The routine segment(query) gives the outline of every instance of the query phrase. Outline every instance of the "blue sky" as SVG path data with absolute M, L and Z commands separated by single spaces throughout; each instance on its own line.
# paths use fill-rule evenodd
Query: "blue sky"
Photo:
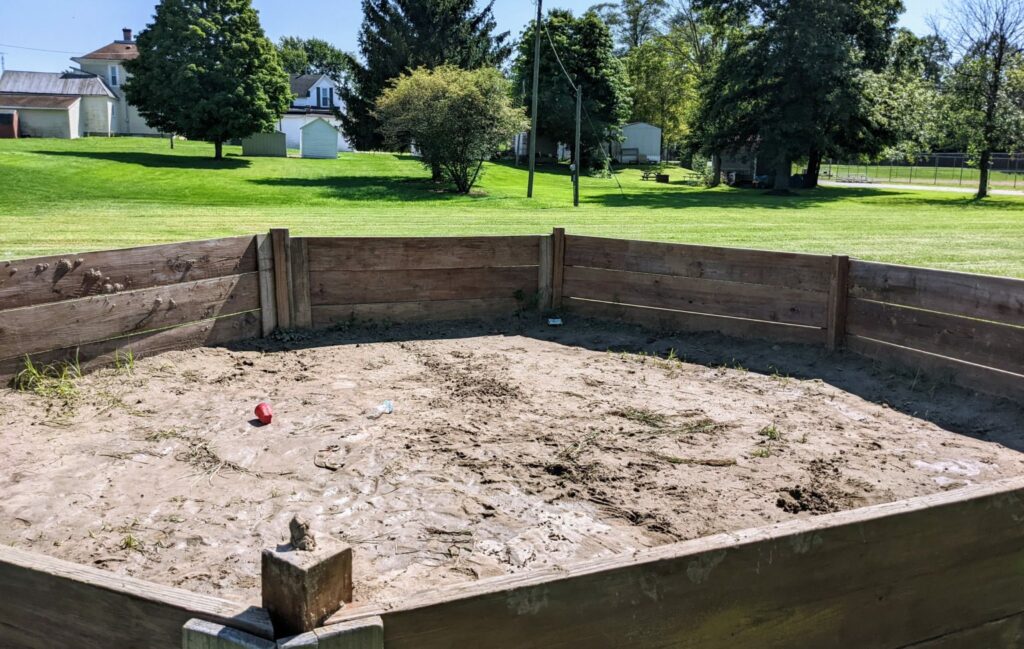
M 16 70 L 61 71 L 71 66 L 70 56 L 84 54 L 120 37 L 122 26 L 139 31 L 150 21 L 155 3 L 151 0 L 0 0 L 0 51 L 5 53 L 6 68 Z M 254 0 L 254 5 L 260 12 L 263 26 L 272 40 L 287 35 L 322 38 L 348 50 L 354 50 L 361 17 L 359 0 Z M 496 0 L 495 13 L 501 28 L 517 36 L 532 16 L 534 4 L 529 0 Z M 935 0 L 904 0 L 908 10 L 901 23 L 919 33 L 928 33 L 926 19 L 937 7 Z M 546 0 L 547 8 L 559 7 L 581 12 L 599 0 Z

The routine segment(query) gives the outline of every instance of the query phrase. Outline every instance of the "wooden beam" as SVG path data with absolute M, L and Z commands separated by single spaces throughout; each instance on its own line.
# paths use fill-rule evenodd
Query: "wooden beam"
M 182 649 L 277 649 L 277 643 L 219 624 L 197 619 L 192 619 L 182 628 Z
M 310 292 L 310 277 L 307 246 L 307 240 L 303 238 L 293 238 L 290 245 L 291 267 L 292 326 L 301 329 L 308 329 L 312 327 L 312 322 Z
M 312 306 L 313 324 L 314 328 L 325 328 L 335 324 L 354 322 L 398 323 L 452 321 L 461 320 L 492 320 L 514 315 L 522 306 L 518 300 L 510 297 L 502 298 L 451 300 L 335 305 Z
M 827 307 L 826 342 L 827 347 L 830 351 L 834 351 L 842 347 L 845 339 L 846 329 L 850 259 L 846 256 L 833 256 L 831 260 L 831 266 L 828 303 Z
M 262 332 L 263 337 L 269 336 L 277 327 L 277 311 L 275 295 L 275 286 L 273 244 L 270 235 L 257 235 L 258 266 Z
M 518 293 L 527 296 L 532 295 L 537 285 L 537 267 L 496 267 L 490 268 L 394 270 L 376 271 L 320 271 L 311 273 L 311 299 L 313 307 L 328 305 L 385 303 L 502 298 L 512 298 Z
M 384 649 L 384 639 L 383 620 L 378 616 L 372 616 L 366 618 L 319 628 L 311 632 L 280 641 L 278 645 L 279 649 Z
M 492 237 L 442 237 L 308 238 L 309 266 L 312 271 L 336 271 L 403 270 L 457 268 L 476 268 L 536 265 L 540 236 L 496 236 Z
M 566 240 L 564 228 L 554 228 L 552 235 L 552 284 L 551 295 L 552 309 L 558 310 L 562 308 L 563 287 L 565 267 L 566 247 Z
M 553 236 L 545 236 L 540 238 L 539 253 L 538 280 L 538 307 L 542 313 L 551 309 L 553 274 Z
M 277 325 L 280 329 L 287 330 L 292 328 L 291 281 L 290 238 L 289 229 L 271 229 L 270 233 L 274 260 L 275 296 L 277 315 Z

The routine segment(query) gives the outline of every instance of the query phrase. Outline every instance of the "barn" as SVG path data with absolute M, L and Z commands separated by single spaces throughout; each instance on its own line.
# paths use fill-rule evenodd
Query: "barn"
M 0 78 L 0 113 L 18 116 L 20 136 L 28 137 L 76 138 L 87 135 L 110 136 L 112 131 L 112 113 L 115 96 L 101 78 L 91 74 L 79 72 L 52 73 L 13 71 L 7 70 Z
M 301 126 L 300 147 L 301 158 L 328 159 L 336 159 L 338 155 L 338 141 L 339 133 L 336 127 L 322 117 Z

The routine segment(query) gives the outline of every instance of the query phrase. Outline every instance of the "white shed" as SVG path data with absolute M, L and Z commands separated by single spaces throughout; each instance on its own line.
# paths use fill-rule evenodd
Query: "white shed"
M 338 137 L 339 133 L 336 127 L 323 118 L 319 118 L 306 124 L 301 128 L 300 147 L 301 158 L 327 159 L 336 159 L 338 155 Z
M 628 124 L 623 128 L 624 141 L 613 146 L 613 158 L 620 163 L 637 163 L 660 162 L 661 158 L 662 136 L 662 129 L 649 123 L 640 122 Z

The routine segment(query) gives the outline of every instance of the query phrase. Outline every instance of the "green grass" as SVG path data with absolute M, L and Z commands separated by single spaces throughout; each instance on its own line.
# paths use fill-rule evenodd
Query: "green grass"
M 999 196 L 977 203 L 968 195 L 936 192 L 846 188 L 821 189 L 785 198 L 769 197 L 758 191 L 726 189 L 706 190 L 675 182 L 667 186 L 642 181 L 636 168 L 617 174 L 624 191 L 611 179 L 583 178 L 581 209 L 572 209 L 570 176 L 560 167 L 541 168 L 533 201 L 525 199 L 526 171 L 508 164 L 489 164 L 476 196 L 458 196 L 436 190 L 417 160 L 388 154 L 346 154 L 336 161 L 241 158 L 238 148 L 227 147 L 228 158 L 220 163 L 211 160 L 212 146 L 201 143 L 178 143 L 172 152 L 164 139 L 89 139 L 81 140 L 0 140 L 0 259 L 264 232 L 271 227 L 289 227 L 294 235 L 373 236 L 415 235 L 540 234 L 560 225 L 571 233 L 806 252 L 847 254 L 866 259 L 1024 277 L 1024 199 Z

